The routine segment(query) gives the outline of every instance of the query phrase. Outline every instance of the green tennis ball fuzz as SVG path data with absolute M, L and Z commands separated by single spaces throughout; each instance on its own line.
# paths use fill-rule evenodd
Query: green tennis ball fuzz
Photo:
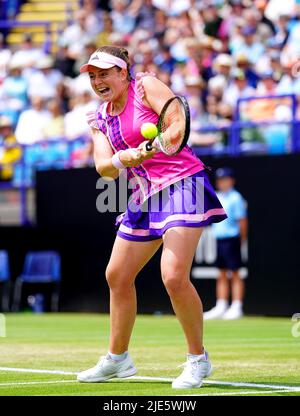
M 153 123 L 147 122 L 149 123 L 143 123 L 143 125 L 141 127 L 141 133 L 144 138 L 148 139 L 152 139 L 156 137 L 158 133 L 158 131 L 156 125 Z

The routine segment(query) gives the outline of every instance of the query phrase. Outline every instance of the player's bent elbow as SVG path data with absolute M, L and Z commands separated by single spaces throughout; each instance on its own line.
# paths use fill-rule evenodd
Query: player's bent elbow
M 108 181 L 111 181 L 117 179 L 119 175 L 119 171 L 113 172 L 112 173 L 111 169 L 106 168 L 101 165 L 96 165 L 96 170 L 102 178 Z

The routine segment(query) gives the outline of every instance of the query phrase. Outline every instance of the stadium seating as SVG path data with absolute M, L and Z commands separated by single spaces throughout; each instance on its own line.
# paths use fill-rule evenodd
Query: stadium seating
M 9 261 L 8 255 L 7 251 L 1 249 L 0 254 L 0 276 L 1 294 L 2 292 L 1 299 L 1 310 L 5 312 L 9 311 L 9 286 L 10 288 L 9 282 L 10 278 Z
M 46 284 L 52 286 L 51 305 L 51 311 L 58 311 L 61 273 L 60 262 L 60 255 L 54 251 L 41 251 L 37 252 L 28 252 L 25 259 L 23 271 L 21 275 L 16 279 L 15 284 L 12 311 L 19 311 L 21 302 L 23 284 Z

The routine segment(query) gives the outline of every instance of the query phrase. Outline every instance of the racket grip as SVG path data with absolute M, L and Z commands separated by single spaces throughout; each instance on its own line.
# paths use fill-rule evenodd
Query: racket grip
M 153 142 L 149 142 L 145 144 L 147 145 L 145 146 L 147 151 L 152 151 L 153 150 L 152 143 Z

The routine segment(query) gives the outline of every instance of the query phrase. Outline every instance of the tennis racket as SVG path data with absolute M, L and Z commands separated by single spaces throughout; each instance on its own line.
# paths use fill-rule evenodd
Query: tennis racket
M 146 144 L 146 150 L 149 151 L 156 149 L 170 156 L 178 154 L 183 149 L 187 143 L 190 132 L 190 112 L 187 100 L 181 96 L 174 96 L 166 102 L 160 114 L 157 126 L 158 132 L 157 136 Z

